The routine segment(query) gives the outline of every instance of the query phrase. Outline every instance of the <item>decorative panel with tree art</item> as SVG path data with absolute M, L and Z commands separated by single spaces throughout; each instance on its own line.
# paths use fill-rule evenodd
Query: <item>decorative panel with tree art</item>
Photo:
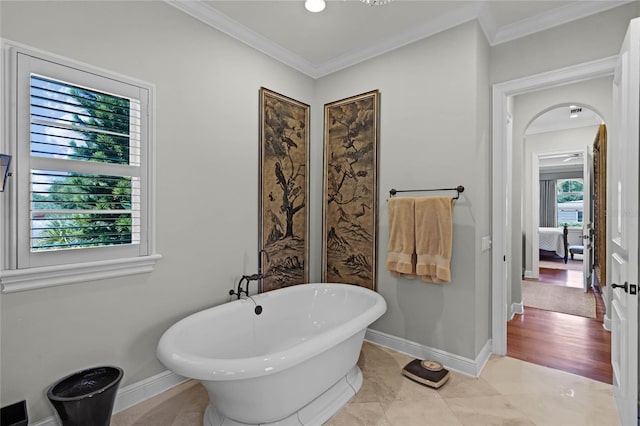
M 309 105 L 300 102 L 264 88 L 260 88 L 260 193 L 259 240 L 262 259 L 263 271 L 267 276 L 262 282 L 262 292 L 308 282 L 309 276 L 308 268 L 309 246 L 308 240 L 309 226 L 308 213 L 309 123 Z
M 339 282 L 353 284 L 376 290 L 377 262 L 377 231 L 378 189 L 377 176 L 379 91 L 376 90 L 331 103 L 325 105 L 324 142 L 323 241 L 322 282 Z

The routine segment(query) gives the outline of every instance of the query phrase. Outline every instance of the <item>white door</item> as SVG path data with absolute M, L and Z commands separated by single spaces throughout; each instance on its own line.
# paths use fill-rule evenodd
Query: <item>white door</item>
M 613 93 L 613 123 L 609 148 L 608 177 L 607 191 L 609 198 L 607 219 L 608 225 L 608 280 L 611 303 L 613 389 L 622 425 L 636 425 L 638 396 L 638 298 L 637 294 L 638 276 L 638 216 L 639 200 L 638 196 L 640 155 L 638 146 L 640 141 L 639 129 L 640 121 L 640 17 L 632 20 L 626 34 L 615 71 Z
M 583 156 L 584 160 L 583 165 L 583 225 L 582 234 L 583 256 L 583 289 L 586 293 L 589 289 L 591 284 L 592 260 L 593 238 L 593 230 L 592 211 L 593 203 L 592 199 L 593 179 L 593 156 L 591 147 L 587 146 L 584 150 Z

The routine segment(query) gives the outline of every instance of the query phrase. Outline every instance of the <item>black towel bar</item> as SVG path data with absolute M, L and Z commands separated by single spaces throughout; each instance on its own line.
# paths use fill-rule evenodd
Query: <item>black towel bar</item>
M 391 197 L 392 197 L 398 193 L 403 192 L 415 192 L 438 191 L 457 191 L 457 195 L 452 199 L 456 200 L 459 199 L 460 193 L 464 192 L 464 186 L 460 185 L 458 187 L 452 188 L 427 189 L 405 190 L 401 190 L 391 189 L 389 192 Z

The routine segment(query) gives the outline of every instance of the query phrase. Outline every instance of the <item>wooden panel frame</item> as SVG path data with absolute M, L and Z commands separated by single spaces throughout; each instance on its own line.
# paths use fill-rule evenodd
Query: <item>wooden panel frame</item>
M 268 276 L 262 280 L 261 291 L 268 291 L 280 288 L 309 282 L 309 212 L 308 205 L 309 183 L 309 138 L 310 106 L 304 103 L 262 87 L 260 91 L 260 146 L 259 219 L 259 246 L 263 272 Z
M 377 239 L 378 217 L 378 155 L 379 133 L 379 91 L 375 90 L 327 104 L 324 111 L 324 158 L 323 215 L 322 281 L 350 283 L 374 290 L 377 288 Z
M 606 285 L 606 269 L 607 259 L 606 250 L 607 240 L 606 227 L 607 207 L 606 203 L 607 173 L 607 133 L 606 126 L 601 124 L 593 144 L 594 170 L 594 192 L 593 196 L 594 202 L 594 268 L 597 279 L 601 286 Z

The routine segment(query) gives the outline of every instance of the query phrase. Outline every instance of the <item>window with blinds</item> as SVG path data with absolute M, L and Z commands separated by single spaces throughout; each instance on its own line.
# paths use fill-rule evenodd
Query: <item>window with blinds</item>
M 11 46 L 6 57 L 10 61 L 12 73 L 6 75 L 11 114 L 3 115 L 10 137 L 5 145 L 15 160 L 0 222 L 8 237 L 0 241 L 4 249 L 3 291 L 7 291 L 9 280 L 18 288 L 29 288 L 150 271 L 159 257 L 154 251 L 153 241 L 152 182 L 153 171 L 151 106 L 153 102 L 153 86 L 125 76 L 22 46 Z
M 140 238 L 140 100 L 122 97 L 40 75 L 32 74 L 30 78 L 30 190 L 31 251 L 60 250 L 128 244 L 139 244 Z

